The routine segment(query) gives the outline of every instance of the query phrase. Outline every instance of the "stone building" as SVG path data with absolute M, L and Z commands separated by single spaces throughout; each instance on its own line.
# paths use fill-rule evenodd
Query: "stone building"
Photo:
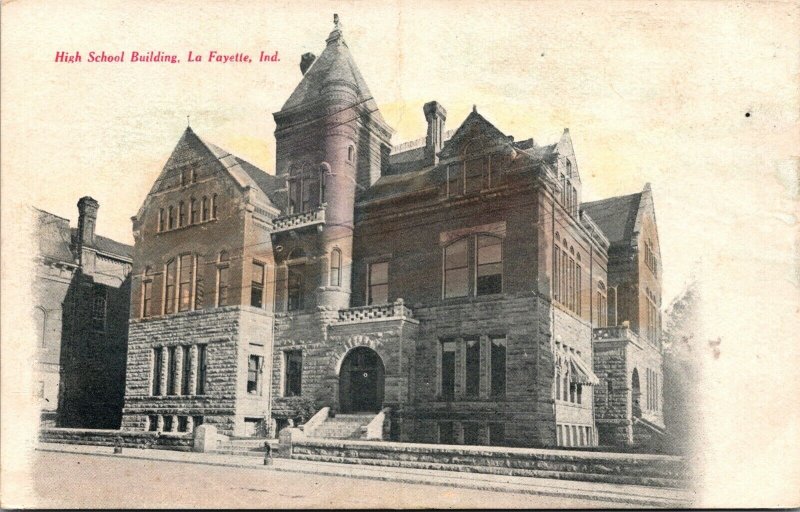
M 540 145 L 532 139 L 515 141 L 474 109 L 454 131 L 445 130 L 447 110 L 435 101 L 422 106 L 428 133 L 421 139 L 393 147 L 392 134 L 351 55 L 337 21 L 319 58 L 307 52 L 300 61 L 301 81 L 276 114 L 276 167 L 274 176 L 205 141 L 187 128 L 133 221 L 135 243 L 124 428 L 187 432 L 202 421 L 229 435 L 276 434 L 308 402 L 324 416 L 315 435 L 355 435 L 380 412 L 387 418 L 387 437 L 407 441 L 532 446 L 596 446 L 596 414 L 593 329 L 606 326 L 612 242 L 581 204 L 581 180 L 568 129 L 554 144 Z
M 131 267 L 131 247 L 95 234 L 99 204 L 91 197 L 82 197 L 78 203 L 79 216 L 77 228 L 70 228 L 69 220 L 41 210 L 35 210 L 38 248 L 35 280 L 33 284 L 34 307 L 33 312 L 36 334 L 35 391 L 41 404 L 43 426 L 102 428 L 119 428 L 123 403 L 129 297 L 129 274 Z

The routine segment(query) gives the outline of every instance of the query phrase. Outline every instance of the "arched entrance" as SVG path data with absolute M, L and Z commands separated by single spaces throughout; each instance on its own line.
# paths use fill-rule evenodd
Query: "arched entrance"
M 631 389 L 632 399 L 632 411 L 633 417 L 637 418 L 641 417 L 641 408 L 640 404 L 641 394 L 639 377 L 638 370 L 634 368 L 632 375 Z
M 351 350 L 342 362 L 339 374 L 339 405 L 342 413 L 363 412 L 378 412 L 382 407 L 384 392 L 384 366 L 379 355 L 369 347 L 358 347 Z

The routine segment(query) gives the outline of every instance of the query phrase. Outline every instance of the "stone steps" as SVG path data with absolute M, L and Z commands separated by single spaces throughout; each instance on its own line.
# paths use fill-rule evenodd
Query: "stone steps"
M 339 414 L 334 417 L 329 417 L 320 425 L 312 431 L 308 433 L 309 437 L 328 439 L 361 439 L 362 427 L 366 426 L 374 418 L 375 414 Z

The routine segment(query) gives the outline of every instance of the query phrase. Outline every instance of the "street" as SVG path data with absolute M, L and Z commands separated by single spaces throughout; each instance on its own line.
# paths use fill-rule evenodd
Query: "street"
M 260 467 L 226 467 L 189 463 L 80 454 L 37 451 L 33 463 L 33 488 L 39 500 L 25 505 L 43 508 L 152 508 L 167 507 L 196 508 L 405 508 L 409 507 L 464 508 L 537 508 L 624 507 L 630 504 L 535 495 L 504 491 L 488 491 L 433 485 L 400 483 L 264 469 Z

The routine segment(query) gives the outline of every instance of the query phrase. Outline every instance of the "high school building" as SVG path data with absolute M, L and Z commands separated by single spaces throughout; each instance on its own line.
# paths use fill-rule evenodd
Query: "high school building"
M 453 130 L 446 130 L 447 110 L 434 100 L 421 107 L 428 125 L 425 137 L 393 147 L 392 132 L 351 55 L 337 21 L 319 58 L 309 53 L 301 58 L 302 79 L 276 114 L 276 172 L 270 175 L 186 129 L 135 218 L 128 358 L 123 428 L 185 432 L 204 422 L 234 436 L 273 435 L 307 405 L 332 411 L 316 434 L 349 437 L 382 411 L 386 418 L 386 437 L 405 441 L 528 446 L 586 446 L 630 443 L 658 434 L 661 428 L 660 253 L 651 191 L 592 203 L 582 202 L 582 181 L 568 129 L 550 145 L 507 135 L 475 109 Z

